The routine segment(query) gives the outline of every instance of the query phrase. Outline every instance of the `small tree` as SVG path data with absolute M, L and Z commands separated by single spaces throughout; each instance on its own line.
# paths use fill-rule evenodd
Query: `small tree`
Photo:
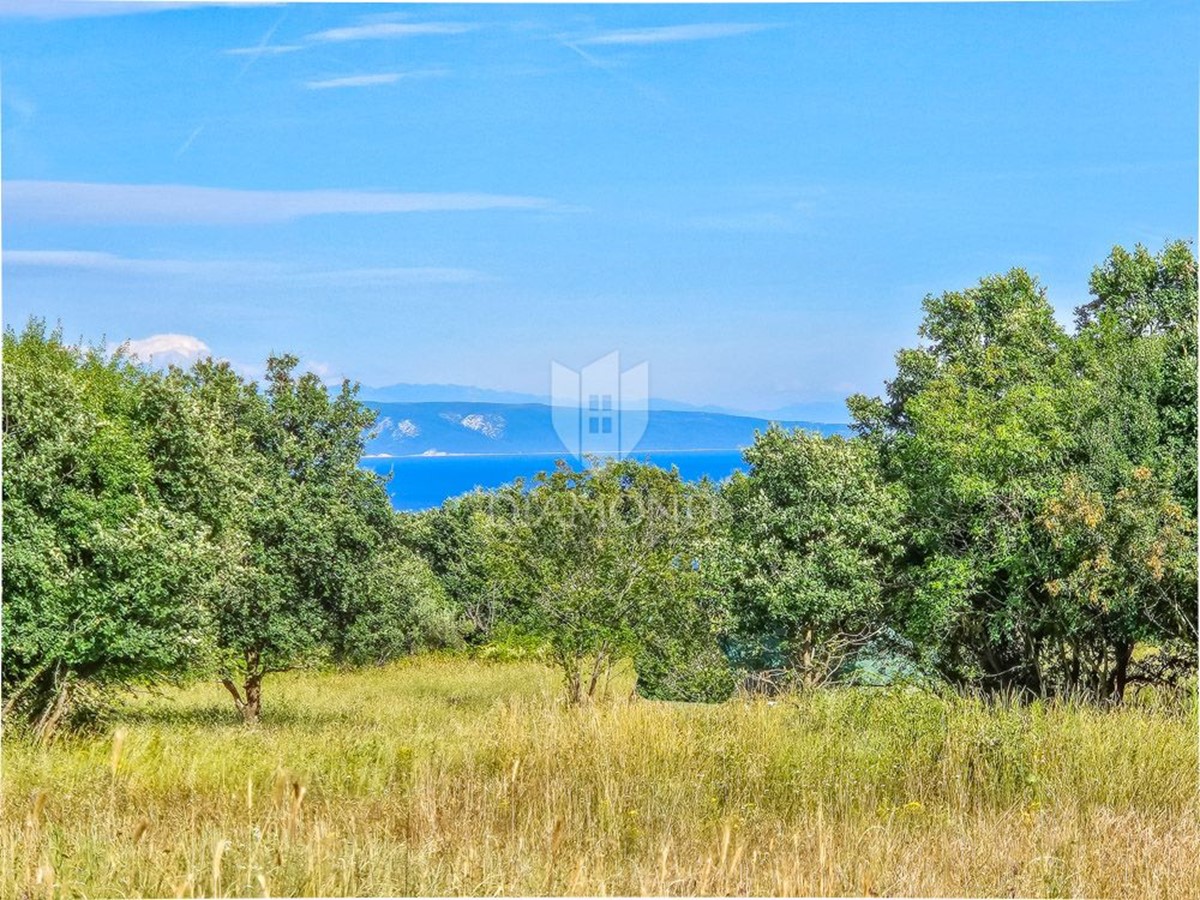
M 568 702 L 574 704 L 597 696 L 616 660 L 635 656 L 655 627 L 672 620 L 669 608 L 693 595 L 699 578 L 692 551 L 697 533 L 707 522 L 706 512 L 693 505 L 698 493 L 680 479 L 678 473 L 628 461 L 606 461 L 578 471 L 561 462 L 553 473 L 539 475 L 526 495 L 519 488 L 507 497 L 517 501 L 492 517 L 488 545 L 490 570 L 509 596 L 526 598 L 526 625 L 547 637 L 555 660 L 563 672 Z
M 811 686 L 828 681 L 854 652 L 868 643 L 891 619 L 887 606 L 889 573 L 900 542 L 898 494 L 883 481 L 874 448 L 864 442 L 771 427 L 744 452 L 750 474 L 734 476 L 723 491 L 730 505 L 729 529 L 723 554 L 726 562 L 716 570 L 716 589 L 726 594 L 735 626 L 731 647 L 739 663 L 757 670 L 783 668 L 789 682 Z
M 446 500 L 441 507 L 413 514 L 403 514 L 397 519 L 401 542 L 426 559 L 443 588 L 465 638 L 473 644 L 487 643 L 498 625 L 519 623 L 523 613 L 499 588 L 488 569 L 487 535 L 492 517 L 502 510 L 514 510 L 523 503 L 521 491 L 510 486 L 491 491 L 477 490 Z
M 334 653 L 339 660 L 353 664 L 378 664 L 419 651 L 456 647 L 462 644 L 459 618 L 441 583 L 425 560 L 405 546 L 383 547 L 372 558 L 370 564 L 361 566 L 351 590 L 355 596 L 369 598 L 369 602 L 357 604 L 348 620 L 337 629 Z

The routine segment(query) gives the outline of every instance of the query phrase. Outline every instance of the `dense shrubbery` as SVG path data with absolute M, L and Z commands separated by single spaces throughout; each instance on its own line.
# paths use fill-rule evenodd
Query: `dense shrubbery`
M 768 430 L 745 452 L 750 471 L 718 486 L 628 460 L 559 468 L 530 482 L 463 496 L 419 516 L 393 514 L 379 479 L 358 467 L 373 417 L 346 383 L 334 394 L 290 357 L 272 358 L 261 388 L 209 359 L 186 371 L 149 372 L 121 357 L 69 346 L 37 322 L 4 338 L 4 709 L 50 729 L 68 713 L 73 692 L 205 672 L 222 680 L 246 720 L 258 718 L 264 675 L 321 659 L 362 665 L 427 648 L 492 642 L 557 663 L 573 703 L 603 691 L 615 661 L 633 660 L 642 694 L 668 699 L 717 701 L 742 682 L 769 689 L 920 676 L 990 690 L 1119 700 L 1130 682 L 1169 679 L 1194 664 L 1196 641 L 1196 261 L 1188 245 L 1175 242 L 1159 254 L 1117 249 L 1092 277 L 1092 300 L 1078 310 L 1075 334 L 1062 330 L 1038 282 L 1019 269 L 926 301 L 919 347 L 901 351 L 885 398 L 850 397 L 857 435 L 850 440 Z

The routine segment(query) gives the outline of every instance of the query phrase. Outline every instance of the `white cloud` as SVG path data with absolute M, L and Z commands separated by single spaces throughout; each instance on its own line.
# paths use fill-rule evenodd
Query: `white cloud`
M 375 39 L 389 39 L 428 35 L 440 35 L 459 34 L 472 30 L 472 25 L 461 23 L 427 22 L 423 23 L 409 22 L 376 22 L 372 23 L 330 29 L 308 35 L 305 40 L 317 42 L 342 42 Z
M 440 267 L 376 267 L 326 271 L 309 273 L 300 277 L 316 282 L 359 285 L 368 284 L 388 285 L 439 284 L 466 284 L 479 283 L 494 280 L 488 276 L 472 269 Z
M 137 339 L 126 340 L 121 346 L 125 353 L 140 363 L 158 368 L 165 368 L 171 365 L 187 368 L 200 359 L 214 355 L 208 345 L 200 338 L 190 335 L 174 333 L 164 333 Z M 219 361 L 226 362 L 241 377 L 250 381 L 262 381 L 265 375 L 265 365 L 261 363 L 249 364 L 217 356 Z M 324 382 L 329 383 L 325 375 L 317 372 Z M 302 369 L 313 369 L 312 365 L 302 366 Z
M 185 364 L 210 354 L 210 348 L 200 339 L 190 335 L 166 333 L 128 341 L 123 345 L 127 352 L 141 361 L 154 365 Z
M 448 70 L 440 69 L 428 69 L 401 73 L 397 72 L 359 75 L 308 81 L 304 85 L 310 89 L 322 89 L 356 87 L 363 87 L 395 83 L 403 79 L 414 79 L 443 76 L 448 74 Z
M 551 200 L 529 196 L 480 193 L 435 193 L 353 190 L 306 190 L 278 191 L 246 190 L 163 184 L 124 184 L 17 180 L 4 183 L 5 215 L 13 222 L 36 222 L 175 225 L 180 224 L 206 224 L 217 225 L 283 223 L 310 216 L 340 214 L 388 214 L 433 212 L 504 210 L 544 210 L 557 208 Z
M 224 51 L 225 54 L 239 56 L 279 55 L 296 51 L 303 49 L 302 45 L 295 44 L 293 45 L 265 45 L 250 47 L 231 48 Z
M 270 6 L 276 4 L 267 0 L 248 2 L 244 0 L 206 0 L 202 2 L 152 2 L 148 0 L 0 0 L 0 18 L 30 18 L 46 20 L 95 17 L 159 12 L 192 8 L 203 6 Z
M 375 74 L 342 77 L 308 81 L 304 85 L 310 89 L 323 89 L 373 86 L 387 84 L 393 84 L 401 79 L 400 73 L 379 73 Z
M 725 38 L 760 31 L 768 27 L 761 24 L 739 23 L 711 23 L 668 26 L 609 31 L 574 41 L 575 44 L 590 45 L 644 45 Z
M 61 271 L 70 270 L 100 273 L 195 276 L 210 275 L 225 276 L 255 272 L 254 266 L 232 261 L 129 258 L 105 252 L 78 250 L 4 250 L 3 263 L 6 268 Z
M 359 286 L 476 284 L 493 280 L 489 275 L 467 268 L 424 266 L 398 266 L 321 269 L 286 266 L 274 261 L 233 260 L 161 259 L 133 258 L 105 252 L 81 250 L 5 250 L 3 256 L 4 268 L 40 272 L 77 272 L 156 277 L 180 277 L 229 281 L 254 281 L 293 282 L 337 286 Z

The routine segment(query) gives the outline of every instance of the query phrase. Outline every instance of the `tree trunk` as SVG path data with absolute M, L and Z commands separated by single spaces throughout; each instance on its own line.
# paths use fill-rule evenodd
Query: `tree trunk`
M 1115 662 L 1111 678 L 1111 698 L 1114 703 L 1121 703 L 1124 698 L 1124 694 L 1128 681 L 1128 669 L 1132 654 L 1133 646 L 1132 642 L 1119 642 L 1115 649 Z
M 576 664 L 572 664 L 567 671 L 567 696 L 568 704 L 574 706 L 580 704 L 582 689 L 581 676 Z
M 44 743 L 49 741 L 68 712 L 72 686 L 72 673 L 70 669 L 64 669 L 60 661 L 55 667 L 53 678 L 53 693 L 47 703 L 34 729 L 39 742 Z
M 1080 663 L 1080 651 L 1078 639 L 1072 641 L 1071 658 L 1069 670 L 1069 686 L 1071 694 L 1075 694 L 1079 691 L 1081 666 Z
M 261 691 L 262 675 L 260 671 L 247 676 L 244 686 L 245 700 L 241 711 L 245 724 L 252 724 L 258 721 L 261 709 Z
M 221 682 L 231 696 L 236 708 L 246 724 L 252 724 L 258 721 L 261 710 L 261 687 L 265 672 L 262 667 L 259 652 L 250 650 L 245 653 L 246 673 L 241 692 L 233 679 L 227 676 L 222 678 Z
M 252 724 L 258 721 L 261 709 L 261 686 L 264 673 L 260 653 L 256 650 L 248 650 L 245 655 L 246 663 L 246 678 L 243 686 L 244 690 L 244 704 L 241 710 L 245 724 Z
M 587 692 L 587 698 L 590 700 L 594 699 L 596 689 L 599 683 L 602 670 L 606 657 L 606 649 L 601 649 L 598 653 L 594 663 L 592 672 Z
M 244 715 L 243 710 L 245 705 L 241 694 L 236 684 L 229 677 L 222 677 L 221 683 L 231 695 L 236 708 L 240 714 Z

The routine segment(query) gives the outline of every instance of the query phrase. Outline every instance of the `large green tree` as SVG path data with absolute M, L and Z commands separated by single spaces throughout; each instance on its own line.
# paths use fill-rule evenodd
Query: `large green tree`
M 159 464 L 159 438 L 170 430 L 198 427 L 193 408 L 177 395 L 172 402 L 147 403 L 151 387 L 161 398 L 170 388 L 117 355 L 65 345 L 59 331 L 48 332 L 43 323 L 32 321 L 21 333 L 5 330 L 3 411 L 4 453 L 3 678 L 6 714 L 21 710 L 46 734 L 69 713 L 74 692 L 81 686 L 110 687 L 148 682 L 185 669 L 206 634 L 205 593 L 215 561 L 205 524 L 177 501 L 179 485 L 174 472 Z
M 920 346 L 900 352 L 886 399 L 850 398 L 858 432 L 878 447 L 889 478 L 905 488 L 907 545 L 901 590 L 904 628 L 931 661 L 953 680 L 1043 694 L 1082 691 L 1099 698 L 1121 697 L 1138 643 L 1164 649 L 1181 645 L 1195 656 L 1195 260 L 1187 245 L 1175 242 L 1157 256 L 1140 247 L 1130 254 L 1118 247 L 1092 277 L 1093 300 L 1077 311 L 1077 334 L 1069 335 L 1056 324 L 1043 289 L 1022 270 L 982 280 L 976 288 L 926 299 Z
M 1159 672 L 1191 668 L 1195 658 L 1196 632 L 1195 516 L 1196 512 L 1196 262 L 1188 244 L 1174 241 L 1156 255 L 1139 245 L 1131 253 L 1118 246 L 1091 276 L 1092 299 L 1077 310 L 1078 334 L 1072 345 L 1069 391 L 1074 457 L 1043 519 L 1059 553 L 1060 572 L 1050 586 L 1066 605 L 1059 665 L 1062 681 L 1102 697 L 1121 697 L 1128 682 L 1145 676 L 1147 664 Z M 1138 643 L 1155 649 L 1140 665 L 1131 667 Z
M 905 489 L 907 544 L 903 624 L 930 661 L 950 677 L 990 685 L 1042 692 L 1041 646 L 1056 617 L 1047 584 L 1053 575 L 1050 540 L 1038 521 L 1070 460 L 1072 449 L 1063 351 L 1070 339 L 1057 324 L 1043 288 L 1023 270 L 1016 271 L 984 279 L 974 288 L 925 299 L 919 347 L 900 351 L 886 401 L 854 396 L 849 402 L 860 433 L 878 446 L 889 476 Z
M 1196 259 L 1188 243 L 1175 241 L 1155 255 L 1139 244 L 1130 252 L 1118 247 L 1093 271 L 1090 283 L 1092 299 L 1078 308 L 1075 374 L 1091 395 L 1077 401 L 1086 411 L 1082 448 L 1093 477 L 1117 482 L 1126 478 L 1130 466 L 1146 465 L 1169 480 L 1174 498 L 1195 516 L 1197 496 L 1196 466 L 1197 275 Z
M 380 656 L 380 629 L 374 628 L 371 648 L 355 648 L 353 624 L 367 611 L 378 618 L 382 609 L 395 610 L 394 582 L 368 570 L 376 566 L 395 577 L 401 568 L 390 546 L 394 533 L 393 513 L 378 477 L 358 466 L 374 413 L 355 400 L 356 388 L 345 382 L 333 396 L 313 373 L 296 374 L 298 361 L 293 355 L 269 358 L 264 390 L 243 382 L 226 364 L 205 361 L 186 374 L 190 393 L 223 435 L 221 451 L 225 473 L 218 501 L 209 504 L 222 557 L 211 602 L 216 660 L 223 683 L 246 721 L 255 721 L 260 714 L 264 676 L 337 653 L 350 659 Z

